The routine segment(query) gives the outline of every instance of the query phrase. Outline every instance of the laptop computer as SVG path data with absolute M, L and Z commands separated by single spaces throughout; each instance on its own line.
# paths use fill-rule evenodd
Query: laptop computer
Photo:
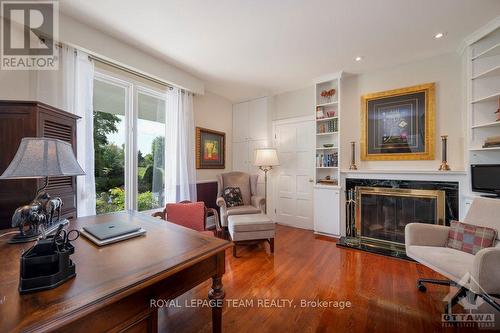
M 106 222 L 106 223 L 84 226 L 80 232 L 87 238 L 92 241 L 99 246 L 108 244 L 145 234 L 145 230 L 139 226 L 135 224 L 119 221 Z

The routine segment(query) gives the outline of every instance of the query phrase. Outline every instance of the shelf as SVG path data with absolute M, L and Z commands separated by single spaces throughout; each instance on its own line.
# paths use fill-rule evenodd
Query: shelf
M 314 185 L 314 188 L 332 189 L 339 190 L 337 189 L 341 189 L 342 188 L 338 185 L 335 185 L 321 184 L 318 183 Z
M 480 53 L 472 58 L 472 60 L 475 60 L 480 58 L 498 55 L 500 55 L 500 43 L 497 44 Z
M 497 122 L 486 123 L 478 125 L 476 125 L 472 126 L 472 129 L 482 128 L 493 127 L 500 126 L 500 121 L 495 121 Z
M 481 102 L 491 101 L 495 100 L 500 97 L 500 92 L 498 93 L 497 93 L 490 95 L 486 97 L 480 98 L 472 101 L 471 103 L 473 104 Z
M 500 147 L 495 147 L 485 148 L 479 147 L 477 148 L 469 148 L 469 151 L 498 151 L 496 150 L 500 151 Z
M 317 150 L 325 150 L 338 149 L 338 147 L 334 146 L 332 147 L 319 147 L 315 149 Z
M 319 104 L 316 105 L 316 107 L 331 106 L 338 104 L 338 101 L 336 101 L 332 102 Z
M 336 169 L 339 167 L 315 167 L 318 169 Z
M 338 134 L 338 130 L 337 132 L 330 132 L 320 133 L 316 133 L 317 136 L 328 135 Z
M 321 118 L 315 120 L 318 122 L 326 121 L 336 119 L 339 117 L 337 116 L 333 116 L 335 117 Z
M 497 67 L 490 69 L 477 75 L 473 77 L 472 76 L 472 80 L 483 78 L 491 77 L 496 76 L 500 76 L 500 66 L 497 66 Z

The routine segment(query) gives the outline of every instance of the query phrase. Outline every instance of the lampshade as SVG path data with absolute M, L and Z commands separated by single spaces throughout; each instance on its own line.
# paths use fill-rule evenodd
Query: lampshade
M 257 166 L 278 166 L 279 162 L 277 154 L 277 150 L 273 148 L 261 148 L 255 150 L 255 154 L 254 165 Z
M 0 179 L 38 178 L 58 176 L 76 176 L 85 174 L 76 159 L 70 144 L 61 140 L 44 138 L 23 138 L 17 151 L 16 154 L 8 167 L 0 177 Z

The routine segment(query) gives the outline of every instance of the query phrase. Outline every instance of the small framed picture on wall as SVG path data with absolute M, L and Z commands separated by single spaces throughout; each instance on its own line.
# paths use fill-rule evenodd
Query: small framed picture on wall
M 225 169 L 225 133 L 204 128 L 196 127 L 196 169 Z

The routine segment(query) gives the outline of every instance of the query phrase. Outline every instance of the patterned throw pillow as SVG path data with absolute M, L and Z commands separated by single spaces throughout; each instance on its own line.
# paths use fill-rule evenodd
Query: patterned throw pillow
M 497 230 L 490 228 L 477 226 L 456 221 L 451 221 L 447 244 L 448 247 L 470 253 L 475 255 L 479 251 L 484 248 L 491 247 L 493 246 L 497 236 Z
M 223 197 L 225 201 L 227 206 L 230 207 L 240 206 L 244 205 L 243 202 L 241 191 L 239 187 L 228 187 L 224 189 L 223 193 Z

